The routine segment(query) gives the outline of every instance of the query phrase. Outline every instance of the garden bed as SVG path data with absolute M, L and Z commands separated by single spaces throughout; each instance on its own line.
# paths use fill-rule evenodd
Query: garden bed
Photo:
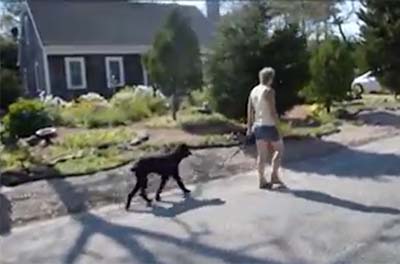
M 181 143 L 186 143 L 193 149 L 221 148 L 232 147 L 240 145 L 230 134 L 217 135 L 197 136 L 186 134 L 186 137 L 153 141 L 151 136 L 149 141 L 143 142 L 139 145 L 133 146 L 129 143 L 137 140 L 136 134 L 128 128 L 112 128 L 114 129 L 80 130 L 76 131 L 70 130 L 68 132 L 64 130 L 62 138 L 57 139 L 53 145 L 44 148 L 39 146 L 29 149 L 19 149 L 2 152 L 1 157 L 6 164 L 2 173 L 0 183 L 5 186 L 14 186 L 25 183 L 39 180 L 80 176 L 93 174 L 100 171 L 110 170 L 127 164 L 136 160 L 142 156 L 170 149 Z M 310 137 L 319 137 L 332 133 L 338 132 L 337 127 L 329 127 L 314 128 L 312 133 L 308 133 L 306 128 L 298 129 L 284 135 L 286 140 L 298 140 Z M 157 128 L 149 132 L 153 135 L 157 133 Z M 169 133 L 174 134 L 175 129 L 170 129 Z M 8 155 L 8 160 L 3 159 Z
M 39 118 L 37 113 L 50 115 L 47 119 L 53 120 L 54 124 L 64 124 L 70 127 L 57 127 L 57 136 L 50 145 L 41 145 L 31 146 L 21 139 L 13 148 L 1 146 L 0 162 L 2 171 L 1 184 L 9 186 L 13 186 L 27 182 L 45 179 L 86 175 L 119 167 L 134 161 L 144 155 L 170 149 L 177 144 L 186 143 L 193 149 L 217 148 L 238 146 L 240 143 L 233 138 L 232 134 L 245 131 L 245 126 L 225 117 L 218 113 L 199 113 L 195 108 L 189 107 L 179 112 L 177 121 L 173 120 L 167 115 L 157 116 L 164 111 L 163 102 L 141 94 L 127 88 L 114 96 L 109 102 L 101 98 L 82 98 L 76 102 L 69 103 L 52 107 L 51 105 L 44 107 L 38 102 L 32 102 L 26 101 L 17 103 L 22 116 L 26 107 L 30 107 L 32 117 Z M 312 137 L 319 137 L 338 132 L 338 123 L 331 115 L 319 114 L 311 118 L 312 125 L 308 122 L 294 123 L 290 121 L 282 121 L 280 129 L 285 139 L 300 139 Z M 136 116 L 132 115 L 127 117 L 125 112 L 146 113 L 152 116 L 142 115 L 143 121 L 135 122 Z M 133 104 L 147 110 L 130 109 L 122 110 Z M 25 128 L 22 121 L 17 119 L 17 129 Z M 117 115 L 109 115 L 114 109 L 120 109 Z M 147 101 L 144 105 L 137 103 Z M 120 119 L 124 122 L 113 122 Z M 103 128 L 92 128 L 98 126 Z

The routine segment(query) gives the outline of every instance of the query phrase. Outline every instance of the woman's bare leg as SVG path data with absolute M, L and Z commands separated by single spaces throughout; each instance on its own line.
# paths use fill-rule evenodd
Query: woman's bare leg
M 283 157 L 284 145 L 282 140 L 278 140 L 280 141 L 272 142 L 271 143 L 271 144 L 274 150 L 274 153 L 272 159 L 272 166 L 271 179 L 271 183 L 281 183 L 281 181 L 279 178 L 279 170 L 281 165 L 282 157 Z
M 267 161 L 268 153 L 268 144 L 266 141 L 262 140 L 257 140 L 256 144 L 257 146 L 257 167 L 259 179 L 259 183 L 260 187 L 264 187 L 265 186 L 267 182 L 264 176 L 265 170 L 265 166 Z

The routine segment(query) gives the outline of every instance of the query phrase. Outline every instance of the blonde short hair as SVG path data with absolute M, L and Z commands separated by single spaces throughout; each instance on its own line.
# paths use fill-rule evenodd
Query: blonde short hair
M 259 73 L 259 79 L 260 83 L 265 84 L 269 82 L 270 81 L 272 81 L 275 75 L 275 70 L 271 67 L 264 67 Z

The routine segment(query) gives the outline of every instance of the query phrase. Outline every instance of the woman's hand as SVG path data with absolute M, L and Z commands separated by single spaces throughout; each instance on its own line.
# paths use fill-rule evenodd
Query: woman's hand
M 252 133 L 252 131 L 251 127 L 248 127 L 246 132 L 246 136 L 250 136 Z

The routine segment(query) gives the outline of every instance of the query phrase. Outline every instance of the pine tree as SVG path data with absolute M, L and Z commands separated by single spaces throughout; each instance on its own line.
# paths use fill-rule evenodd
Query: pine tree
M 277 94 L 276 98 L 278 111 L 281 114 L 298 102 L 298 91 L 308 79 L 308 56 L 306 39 L 299 31 L 298 26 L 288 24 L 279 29 L 274 28 L 271 21 L 271 12 L 267 2 L 252 2 L 224 18 L 217 33 L 216 42 L 208 59 L 207 76 L 211 87 L 210 91 L 212 100 L 216 110 L 232 118 L 243 118 L 246 114 L 247 99 L 250 91 L 258 82 L 258 73 L 263 67 L 270 66 L 276 70 L 276 76 L 274 86 Z
M 400 94 L 400 9 L 400 1 L 382 0 L 364 0 L 363 2 L 365 8 L 359 12 L 359 18 L 365 23 L 361 28 L 361 35 L 363 38 L 363 48 L 366 62 L 370 68 L 376 72 L 382 84 L 391 90 L 396 94 Z
M 336 38 L 330 39 L 324 40 L 313 53 L 310 61 L 311 81 L 309 85 L 304 89 L 304 93 L 307 99 L 315 101 L 324 105 L 329 113 L 333 102 L 344 100 L 350 88 L 353 77 L 353 73 L 354 63 L 350 52 L 345 43 Z
M 190 25 L 190 21 L 180 13 L 180 9 L 176 7 L 167 18 L 165 26 L 156 36 L 152 48 L 144 58 L 144 63 L 147 67 L 151 82 L 156 89 L 160 89 L 162 93 L 172 98 L 172 111 L 173 119 L 176 120 L 176 114 L 179 108 L 180 97 L 187 94 L 192 90 L 201 88 L 202 82 L 202 64 L 200 56 L 200 50 L 198 40 L 196 34 L 192 29 Z

